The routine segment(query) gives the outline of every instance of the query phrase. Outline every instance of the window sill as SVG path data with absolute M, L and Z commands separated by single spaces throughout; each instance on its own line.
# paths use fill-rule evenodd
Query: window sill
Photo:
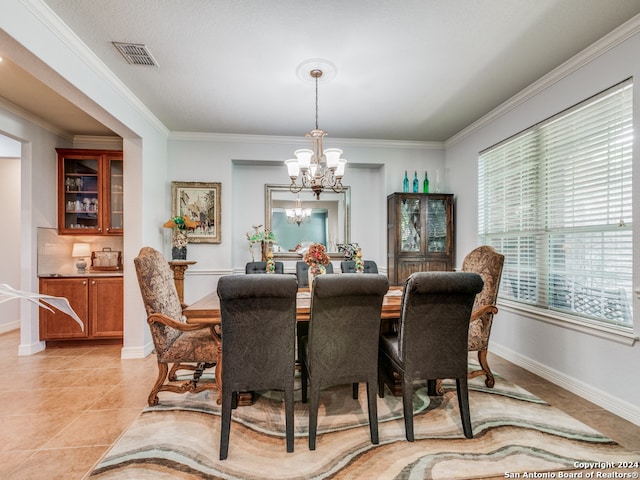
M 498 307 L 503 310 L 522 315 L 560 327 L 569 329 L 626 345 L 631 347 L 640 340 L 632 329 L 619 326 L 603 324 L 597 322 L 586 320 L 580 320 L 573 317 L 552 311 L 505 300 L 498 301 Z

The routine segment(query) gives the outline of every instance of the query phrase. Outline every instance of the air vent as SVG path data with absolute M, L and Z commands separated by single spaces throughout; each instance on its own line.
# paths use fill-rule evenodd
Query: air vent
M 159 66 L 149 51 L 146 45 L 138 44 L 112 42 L 113 44 L 130 64 L 136 65 Z

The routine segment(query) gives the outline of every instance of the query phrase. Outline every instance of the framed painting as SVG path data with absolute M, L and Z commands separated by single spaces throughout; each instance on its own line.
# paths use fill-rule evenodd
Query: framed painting
M 197 223 L 197 227 L 188 233 L 189 243 L 221 243 L 221 225 L 220 221 L 221 213 L 221 183 L 217 182 L 208 183 L 204 182 L 171 182 L 172 190 L 172 216 L 184 216 Z

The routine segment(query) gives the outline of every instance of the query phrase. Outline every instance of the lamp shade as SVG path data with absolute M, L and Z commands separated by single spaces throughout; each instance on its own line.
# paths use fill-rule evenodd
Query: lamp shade
M 77 258 L 91 257 L 90 244 L 86 243 L 74 243 L 72 251 L 72 257 Z

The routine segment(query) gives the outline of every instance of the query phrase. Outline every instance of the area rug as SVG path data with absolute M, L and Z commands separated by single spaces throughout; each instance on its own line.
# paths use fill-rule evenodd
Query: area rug
M 388 393 L 378 404 L 380 445 L 370 443 L 366 404 L 366 392 L 361 384 L 359 400 L 352 399 L 350 385 L 332 388 L 321 393 L 316 451 L 308 450 L 308 411 L 297 390 L 295 410 L 295 452 L 286 454 L 282 397 L 279 392 L 259 392 L 254 405 L 239 407 L 233 411 L 228 460 L 219 461 L 220 409 L 216 403 L 217 395 L 209 391 L 184 395 L 161 393 L 159 406 L 146 409 L 105 456 L 89 477 L 93 479 L 260 479 L 428 479 L 465 480 L 485 478 L 590 478 L 568 476 L 614 470 L 618 462 L 640 462 L 640 456 L 626 450 L 605 436 L 558 410 L 521 388 L 497 376 L 495 388 L 487 389 L 479 378 L 470 382 L 470 407 L 474 438 L 466 439 L 462 433 L 454 383 L 444 383 L 446 391 L 443 396 L 428 397 L 425 385 L 418 387 L 414 399 L 415 443 L 405 441 L 401 399 Z

